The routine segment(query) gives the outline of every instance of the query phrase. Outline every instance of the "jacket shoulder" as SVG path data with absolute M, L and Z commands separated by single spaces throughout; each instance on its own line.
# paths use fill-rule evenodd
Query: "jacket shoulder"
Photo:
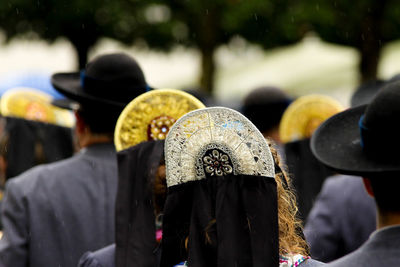
M 313 259 L 309 259 L 305 261 L 298 266 L 301 267 L 315 267 L 327 265 L 324 263 Z

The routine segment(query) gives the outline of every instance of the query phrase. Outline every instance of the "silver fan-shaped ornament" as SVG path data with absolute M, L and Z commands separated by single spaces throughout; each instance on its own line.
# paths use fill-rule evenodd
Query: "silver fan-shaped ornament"
M 237 175 L 254 175 L 274 178 L 274 161 L 267 142 L 263 136 L 259 131 L 248 119 L 238 112 L 228 108 L 220 107 L 214 107 L 196 110 L 188 113 L 179 119 L 170 130 L 167 136 L 165 145 L 167 185 L 172 186 L 192 181 L 204 179 L 206 175 L 211 176 L 221 176 L 230 174 Z

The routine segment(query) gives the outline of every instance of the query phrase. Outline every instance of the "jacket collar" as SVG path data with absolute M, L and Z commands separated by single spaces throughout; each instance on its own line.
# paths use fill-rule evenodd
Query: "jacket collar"
M 103 156 L 110 155 L 115 155 L 116 153 L 115 147 L 113 143 L 102 143 L 98 144 L 94 144 L 89 146 L 82 149 L 78 152 L 85 155 L 98 157 L 101 155 L 105 155 Z

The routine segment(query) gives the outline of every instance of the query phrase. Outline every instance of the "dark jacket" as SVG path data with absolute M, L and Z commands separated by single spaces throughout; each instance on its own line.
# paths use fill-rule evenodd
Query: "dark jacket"
M 79 263 L 78 267 L 115 267 L 115 244 L 114 244 L 94 252 L 89 252 L 84 254 Z M 310 259 L 309 259 L 299 265 L 301 267 L 316 267 L 325 265 L 326 264 Z
M 113 145 L 109 144 L 91 146 L 69 159 L 50 164 L 38 166 L 12 179 L 7 183 L 2 212 L 3 216 L 4 234 L 0 242 L 0 262 L 9 267 L 21 267 L 25 266 L 40 267 L 68 267 L 76 266 L 81 256 L 87 251 L 99 249 L 114 242 L 114 210 L 117 185 L 117 168 L 115 151 Z
M 394 266 L 400 266 L 400 225 L 395 226 L 386 227 L 376 231 L 371 235 L 367 242 L 364 243 L 359 249 L 348 255 L 327 265 L 330 267 L 345 267 L 349 266 L 354 267 L 362 267 L 366 266 L 371 267 Z
M 367 195 L 361 178 L 352 176 L 338 175 L 329 178 L 326 180 L 313 208 L 308 217 L 304 232 L 308 243 L 309 243 L 312 257 L 323 262 L 328 262 L 339 258 L 353 251 L 362 245 L 376 228 L 376 215 L 374 199 Z
M 88 252 L 83 255 L 79 262 L 79 263 L 78 267 L 115 267 L 115 243 L 102 249 L 101 249 L 94 252 Z

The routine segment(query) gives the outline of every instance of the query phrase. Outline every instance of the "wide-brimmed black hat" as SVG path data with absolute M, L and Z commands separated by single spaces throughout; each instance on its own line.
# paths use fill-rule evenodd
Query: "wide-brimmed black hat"
M 354 107 L 369 104 L 374 97 L 375 97 L 379 90 L 380 89 L 384 87 L 387 82 L 383 80 L 372 80 L 364 83 L 359 86 L 354 93 L 351 98 L 351 107 Z
M 271 86 L 265 86 L 263 87 L 259 87 L 251 91 L 245 98 L 243 102 L 242 110 L 242 114 L 246 116 L 261 132 L 266 132 L 277 126 L 280 122 L 283 114 L 287 107 L 288 107 L 292 100 L 284 91 L 279 88 Z M 268 114 L 268 118 L 266 119 L 266 114 Z
M 99 106 L 107 108 L 122 109 L 133 99 L 137 96 L 147 91 L 148 87 L 143 73 L 140 67 L 136 61 L 128 55 L 120 53 L 110 54 L 100 56 L 89 62 L 85 70 L 80 72 L 66 73 L 57 73 L 52 76 L 51 82 L 56 89 L 67 97 L 85 106 Z
M 364 105 L 349 109 L 332 117 L 323 123 L 317 130 L 312 137 L 311 146 L 312 151 L 318 160 L 340 173 L 355 175 L 367 176 L 372 174 L 385 173 L 400 172 L 400 140 L 399 136 L 400 100 L 400 82 L 389 83 L 384 89 L 383 87 L 369 105 Z

